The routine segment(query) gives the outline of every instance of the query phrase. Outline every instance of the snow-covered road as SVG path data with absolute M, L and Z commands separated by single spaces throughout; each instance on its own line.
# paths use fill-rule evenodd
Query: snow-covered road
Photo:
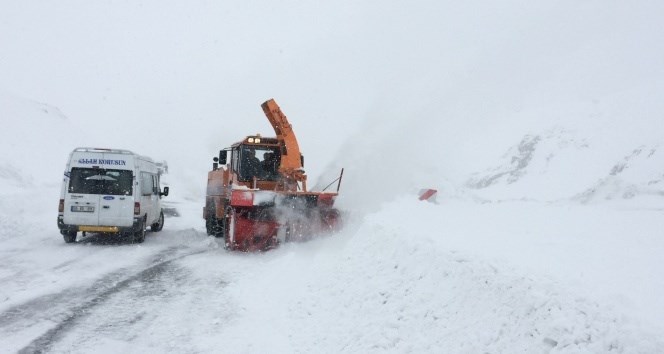
M 218 241 L 205 235 L 198 202 L 181 200 L 176 204 L 181 217 L 168 217 L 163 232 L 149 233 L 144 244 L 136 245 L 90 235 L 75 244 L 64 244 L 55 226 L 54 188 L 49 187 L 26 196 L 36 204 L 29 220 L 21 203 L 26 194 L 6 195 L 0 206 L 7 223 L 1 234 L 0 346 L 3 352 L 226 352 L 230 353 L 289 352 L 599 352 L 651 353 L 663 351 L 662 329 L 652 320 L 663 313 L 658 300 L 663 290 L 659 269 L 643 265 L 653 264 L 663 244 L 652 232 L 662 225 L 656 214 L 623 209 L 525 203 L 489 205 L 447 200 L 438 205 L 419 202 L 407 195 L 366 215 L 356 215 L 339 235 L 297 244 L 289 244 L 263 254 L 239 254 L 226 252 Z M 641 234 L 626 233 L 624 228 L 639 221 Z

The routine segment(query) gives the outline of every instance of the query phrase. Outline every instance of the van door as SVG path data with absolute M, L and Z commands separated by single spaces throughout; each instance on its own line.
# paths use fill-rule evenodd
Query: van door
M 99 225 L 104 226 L 123 226 L 125 227 L 132 226 L 133 222 L 134 205 L 133 200 L 133 173 L 129 170 L 125 170 L 105 169 L 103 177 L 104 179 L 103 187 L 99 196 Z
M 152 175 L 153 181 L 152 204 L 152 217 L 151 224 L 157 222 L 159 218 L 161 210 L 160 201 L 161 196 L 160 195 L 159 179 L 159 175 Z
M 141 172 L 140 175 L 141 175 L 140 190 L 141 215 L 147 215 L 147 221 L 146 226 L 152 223 L 154 217 L 153 196 L 153 181 L 152 174 L 145 172 Z
M 74 225 L 107 226 L 131 226 L 133 221 L 133 202 L 132 193 L 133 173 L 129 170 L 121 170 L 94 168 L 87 168 L 73 167 L 70 172 L 70 178 L 65 199 L 64 223 Z
M 64 208 L 63 223 L 71 225 L 88 225 L 95 226 L 99 225 L 99 203 L 100 197 L 98 193 L 99 187 L 99 169 L 73 167 L 70 172 L 69 181 L 66 190 L 64 204 Z

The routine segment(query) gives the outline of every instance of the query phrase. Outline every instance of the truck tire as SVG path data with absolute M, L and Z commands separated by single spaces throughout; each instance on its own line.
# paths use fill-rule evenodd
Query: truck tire
M 212 236 L 216 236 L 217 224 L 217 219 L 213 216 L 209 215 L 206 219 L 206 227 L 207 235 Z
M 164 217 L 163 210 L 160 214 L 159 218 L 157 222 L 151 225 L 151 231 L 154 232 L 158 232 L 162 230 L 164 225 Z
M 208 236 L 212 236 L 213 235 L 212 222 L 212 218 L 209 216 L 205 219 L 206 223 L 206 232 Z
M 225 237 L 224 238 L 224 248 L 232 251 L 236 249 L 235 236 L 235 224 L 237 216 L 236 211 L 230 207 L 226 209 L 225 218 L 223 224 L 223 231 L 221 236 Z
M 206 219 L 206 230 L 208 235 L 213 236 L 218 238 L 224 236 L 224 220 L 216 218 L 216 213 L 213 208 L 208 215 Z

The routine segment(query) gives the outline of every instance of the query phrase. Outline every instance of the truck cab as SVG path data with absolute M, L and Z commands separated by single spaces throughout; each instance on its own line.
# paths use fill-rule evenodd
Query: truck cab
M 280 156 L 278 146 L 243 143 L 231 150 L 232 169 L 237 172 L 239 181 L 248 182 L 252 182 L 254 177 L 259 180 L 266 181 L 276 181 L 279 175 L 278 171 Z

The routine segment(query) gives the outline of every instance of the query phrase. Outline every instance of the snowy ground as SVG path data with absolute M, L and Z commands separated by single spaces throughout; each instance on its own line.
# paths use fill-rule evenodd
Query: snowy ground
M 300 244 L 290 244 L 265 254 L 233 254 L 223 250 L 218 241 L 205 235 L 199 202 L 177 200 L 181 217 L 169 217 L 162 233 L 149 233 L 145 243 L 137 246 L 90 235 L 73 245 L 65 244 L 55 228 L 54 187 L 2 197 L 3 229 L 0 248 L 3 261 L 0 296 L 0 338 L 3 351 L 94 352 L 314 352 L 599 352 L 651 353 L 664 351 L 661 298 L 664 288 L 658 262 L 664 243 L 658 235 L 664 224 L 660 210 L 637 210 L 621 204 L 597 207 L 521 202 L 490 204 L 449 200 L 437 205 L 418 201 L 408 194 L 356 219 L 340 234 Z M 33 210 L 26 214 L 25 198 L 32 200 Z
M 298 0 L 233 2 L 143 0 L 138 2 L 72 0 L 67 2 L 3 2 L 0 10 L 0 352 L 361 353 L 375 352 L 414 353 L 664 353 L 664 271 L 660 265 L 664 246 L 664 137 L 660 129 L 663 109 L 664 3 L 608 0 L 537 2 L 513 0 L 488 3 L 428 0 L 412 2 L 303 2 Z M 346 226 L 339 234 L 258 254 L 231 254 L 206 235 L 201 215 L 207 171 L 218 151 L 249 134 L 273 135 L 259 104 L 274 97 L 292 122 L 305 157 L 309 186 L 324 186 L 346 168 L 338 205 L 347 213 Z M 165 227 L 138 246 L 92 235 L 72 245 L 64 243 L 56 228 L 58 195 L 67 153 L 80 146 L 124 148 L 169 163 L 170 206 L 181 216 L 167 218 Z M 419 188 L 438 188 L 438 204 L 416 201 Z

